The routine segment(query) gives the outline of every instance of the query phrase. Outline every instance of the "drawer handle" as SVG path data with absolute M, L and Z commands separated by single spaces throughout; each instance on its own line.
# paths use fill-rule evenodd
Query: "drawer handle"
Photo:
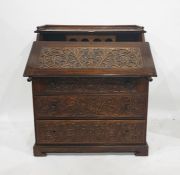
M 129 131 L 128 129 L 125 129 L 125 130 L 126 135 Z
M 127 103 L 125 104 L 124 105 L 124 112 L 128 112 L 130 109 L 130 105 L 131 104 Z
M 51 104 L 50 108 L 53 110 L 56 110 L 57 106 L 57 104 Z
M 125 80 L 125 84 L 126 88 L 130 89 L 134 88 L 135 85 L 134 82 L 135 81 Z
M 51 81 L 50 84 L 51 89 L 52 88 L 56 88 L 57 84 L 55 81 Z

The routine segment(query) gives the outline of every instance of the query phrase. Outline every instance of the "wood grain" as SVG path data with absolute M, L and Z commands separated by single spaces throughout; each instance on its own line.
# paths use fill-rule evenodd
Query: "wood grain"
M 145 144 L 145 120 L 135 120 L 131 121 L 121 120 L 37 120 L 36 123 L 37 140 L 37 144 L 102 144 L 110 145 L 121 144 Z
M 71 95 L 49 96 L 40 96 L 34 97 L 34 103 L 37 108 L 36 115 L 37 118 L 59 118 L 64 117 L 77 118 L 82 117 L 87 119 L 92 117 L 95 118 L 99 118 L 97 117 L 104 118 L 115 117 L 119 118 L 124 117 L 139 117 L 144 118 L 144 117 L 146 113 L 146 96 L 144 95 L 108 95 L 89 95 L 86 94 L 82 95 Z
M 87 78 L 89 77 L 83 77 L 65 78 L 61 77 L 57 78 L 50 77 L 52 78 L 33 78 L 33 83 L 34 95 L 51 95 L 70 94 L 68 93 L 75 94 L 109 94 L 130 93 L 147 93 L 148 82 L 146 78 L 113 78 L 109 77 L 103 78 L 93 77 Z

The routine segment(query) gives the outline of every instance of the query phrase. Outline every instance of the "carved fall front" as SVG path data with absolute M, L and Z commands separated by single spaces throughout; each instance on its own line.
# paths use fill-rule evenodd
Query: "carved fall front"
M 41 50 L 39 60 L 39 67 L 42 68 L 59 68 L 57 69 L 66 68 L 125 68 L 123 69 L 130 68 L 141 68 L 143 65 L 142 57 L 140 52 L 140 48 L 135 47 L 133 48 L 113 48 L 83 47 L 71 47 L 73 48 L 67 47 L 69 48 L 63 47 L 64 48 L 58 47 L 43 47 Z

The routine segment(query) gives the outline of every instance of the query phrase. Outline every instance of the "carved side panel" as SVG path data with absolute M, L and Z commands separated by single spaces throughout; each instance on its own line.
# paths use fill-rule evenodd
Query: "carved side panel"
M 145 143 L 145 120 L 134 120 L 130 121 L 120 120 L 48 120 L 38 120 L 36 123 L 37 138 L 38 144 L 109 144 L 107 145 L 116 144 L 141 144 Z
M 74 95 L 63 95 L 59 96 L 37 96 L 33 99 L 35 99 L 35 105 L 37 113 L 36 116 L 41 117 L 76 117 L 96 117 L 100 116 L 107 117 L 125 117 L 132 116 L 136 117 L 138 115 L 144 116 L 146 108 L 146 100 L 145 96 L 141 95 L 78 95 L 80 96 Z

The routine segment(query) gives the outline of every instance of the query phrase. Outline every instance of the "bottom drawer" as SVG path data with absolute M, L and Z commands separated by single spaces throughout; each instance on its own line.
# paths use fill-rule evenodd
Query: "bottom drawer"
M 36 120 L 36 137 L 37 144 L 103 144 L 107 145 L 120 144 L 146 144 L 146 124 L 145 120 Z

